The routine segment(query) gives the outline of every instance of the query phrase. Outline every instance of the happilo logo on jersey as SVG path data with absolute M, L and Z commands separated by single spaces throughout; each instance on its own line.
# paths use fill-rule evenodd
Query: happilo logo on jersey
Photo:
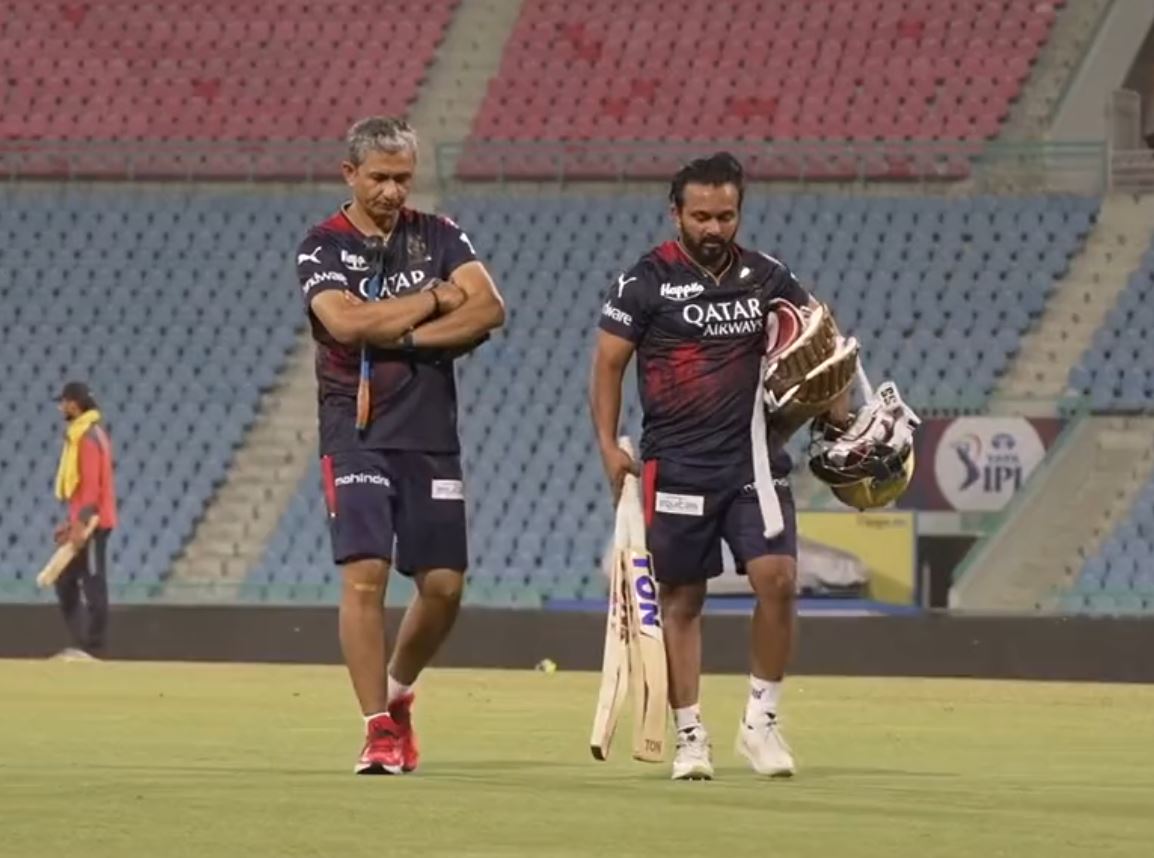
M 936 479 L 943 496 L 956 509 L 962 511 L 996 511 L 1002 509 L 1020 489 L 1045 456 L 1045 445 L 1034 426 L 1025 418 L 975 417 L 955 419 L 945 430 L 936 448 L 934 466 Z
M 720 338 L 752 335 L 764 332 L 764 314 L 760 299 L 755 297 L 748 297 L 736 300 L 686 304 L 682 310 L 682 317 L 685 322 L 700 330 L 703 336 Z
M 362 256 L 350 252 L 342 248 L 340 256 L 341 262 L 350 272 L 364 272 L 368 270 L 368 265 L 366 259 Z
M 662 284 L 660 288 L 660 294 L 662 298 L 677 302 L 684 302 L 697 297 L 705 291 L 705 286 L 699 282 L 695 282 L 684 284 L 674 284 L 666 282 Z

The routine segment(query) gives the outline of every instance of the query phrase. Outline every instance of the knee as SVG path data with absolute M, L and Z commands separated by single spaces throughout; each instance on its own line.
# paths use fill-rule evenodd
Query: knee
M 796 598 L 796 564 L 791 558 L 772 558 L 755 570 L 750 568 L 751 583 L 759 600 L 778 603 L 793 602 Z
M 382 604 L 388 575 L 388 564 L 379 560 L 363 560 L 346 564 L 343 568 L 343 597 L 345 601 L 360 605 Z
M 677 587 L 662 587 L 660 594 L 662 617 L 665 622 L 682 623 L 692 622 L 700 616 L 704 605 L 705 595 L 705 588 L 694 586 L 681 586 Z
M 419 584 L 419 591 L 422 598 L 436 602 L 446 608 L 455 610 L 459 605 L 463 596 L 464 584 L 463 575 L 454 571 L 439 570 L 427 573 Z

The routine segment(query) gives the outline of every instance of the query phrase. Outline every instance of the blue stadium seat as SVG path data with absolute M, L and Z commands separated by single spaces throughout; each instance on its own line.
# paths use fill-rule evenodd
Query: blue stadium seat
M 0 320 L 0 356 L 7 370 L 0 405 L 6 416 L 0 437 L 0 575 L 0 599 L 44 599 L 28 576 L 39 567 L 59 511 L 50 491 L 63 430 L 52 398 L 66 377 L 84 376 L 98 396 L 117 450 L 122 527 L 110 544 L 114 598 L 157 592 L 157 587 L 140 591 L 137 582 L 160 582 L 185 544 L 255 414 L 259 396 L 272 385 L 304 323 L 291 266 L 291 253 L 305 228 L 335 208 L 333 192 L 301 191 L 282 207 L 278 197 L 207 188 L 51 187 L 8 185 L 0 212 L 0 236 L 7 236 L 0 289 L 6 312 Z
M 1147 336 L 1154 321 L 1154 243 L 1143 256 L 1140 266 L 1130 277 L 1125 288 L 1107 314 L 1103 324 L 1095 333 L 1090 346 L 1070 372 L 1067 384 L 1067 393 L 1072 396 L 1088 396 L 1093 410 L 1116 412 L 1147 413 L 1154 409 L 1154 380 L 1146 370 L 1154 364 L 1154 338 Z
M 539 604 L 542 600 L 598 597 L 606 590 L 599 566 L 612 523 L 585 411 L 584 388 L 592 332 L 605 291 L 615 275 L 668 233 L 662 200 L 642 196 L 529 198 L 491 196 L 450 198 L 443 206 L 471 235 L 497 278 L 509 305 L 507 328 L 458 366 L 473 559 L 465 599 L 474 604 Z M 744 216 L 744 242 L 781 257 L 832 306 L 845 327 L 864 341 L 866 367 L 877 377 L 891 377 L 905 387 L 915 407 L 984 403 L 1054 286 L 1054 272 L 1064 271 L 1097 211 L 1098 200 L 1071 196 L 952 199 L 777 195 L 749 200 Z M 247 586 L 254 598 L 271 597 L 279 583 L 332 573 L 318 468 L 305 476 Z M 636 439 L 640 412 L 631 394 L 625 405 L 626 422 Z M 790 446 L 796 456 L 805 449 L 800 433 Z M 405 597 L 390 590 L 389 603 L 399 604 Z M 1038 237 L 1039 222 L 1050 235 Z
M 1071 592 L 1093 595 L 1103 594 L 1087 601 L 1085 608 L 1094 613 L 1154 613 L 1154 496 L 1154 477 L 1140 491 L 1128 514 L 1105 540 L 1095 554 L 1087 558 Z
M 50 493 L 60 428 L 50 395 L 77 365 L 87 365 L 117 442 L 124 499 L 122 535 L 113 542 L 113 563 L 133 593 L 154 593 L 190 535 L 301 327 L 300 305 L 288 259 L 304 227 L 332 209 L 333 193 L 238 193 L 205 189 L 28 189 L 15 185 L 0 212 L 0 236 L 9 237 L 0 267 L 0 300 L 29 295 L 0 324 L 0 357 L 8 370 L 0 395 L 8 419 L 0 427 L 0 495 L 0 592 L 4 597 L 41 598 L 27 579 L 56 515 Z M 488 345 L 459 364 L 473 562 L 467 599 L 476 604 L 539 604 L 550 599 L 595 597 L 605 592 L 599 564 L 610 528 L 610 514 L 584 409 L 583 392 L 592 329 L 610 278 L 668 232 L 664 206 L 657 197 L 459 197 L 444 206 L 472 233 L 508 299 L 510 322 Z M 743 240 L 784 258 L 863 342 L 869 372 L 902 384 L 915 407 L 984 402 L 1092 224 L 1098 201 L 1079 197 L 880 198 L 782 194 L 748 201 Z M 245 598 L 281 601 L 331 601 L 340 585 L 331 567 L 318 466 L 307 472 L 244 587 Z M 1121 332 L 1149 328 L 1154 247 L 1072 378 L 1071 388 L 1092 392 L 1099 407 L 1149 407 L 1151 374 L 1112 368 L 1154 366 L 1148 340 Z M 1154 598 L 1148 561 L 1154 516 L 1136 514 L 1131 527 L 1088 563 L 1066 603 L 1095 609 L 1136 610 Z M 65 250 L 70 264 L 29 265 L 47 241 Z M 624 409 L 629 432 L 638 436 L 639 406 L 630 394 Z M 404 603 L 412 588 L 400 581 L 390 587 L 390 604 Z M 1149 512 L 1154 496 L 1151 485 L 1138 505 Z M 805 439 L 798 435 L 790 449 L 800 455 Z

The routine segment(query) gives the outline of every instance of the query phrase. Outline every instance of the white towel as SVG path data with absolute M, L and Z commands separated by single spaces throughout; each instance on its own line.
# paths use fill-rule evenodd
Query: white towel
M 760 366 L 751 422 L 751 437 L 754 471 L 754 484 L 764 524 L 764 535 L 770 540 L 784 531 L 784 521 L 772 474 L 768 444 L 768 431 L 761 380 L 765 378 L 767 360 L 763 358 Z

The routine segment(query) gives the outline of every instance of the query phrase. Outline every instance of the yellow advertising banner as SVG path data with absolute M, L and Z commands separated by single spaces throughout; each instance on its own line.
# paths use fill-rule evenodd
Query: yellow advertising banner
M 798 514 L 798 589 L 803 596 L 852 596 L 901 605 L 913 604 L 915 587 L 916 514 L 909 511 L 876 511 L 860 513 L 845 511 L 803 511 Z M 751 593 L 747 579 L 736 574 L 732 557 L 727 547 L 723 547 L 724 574 L 709 582 L 709 592 L 714 595 L 746 595 Z
M 860 574 L 868 583 L 869 596 L 877 601 L 907 605 L 913 602 L 915 583 L 916 528 L 913 512 L 877 511 L 860 513 L 815 511 L 798 513 L 799 541 L 799 577 L 821 576 L 821 568 L 830 562 L 822 556 L 831 550 L 840 554 L 845 562 L 856 565 Z

